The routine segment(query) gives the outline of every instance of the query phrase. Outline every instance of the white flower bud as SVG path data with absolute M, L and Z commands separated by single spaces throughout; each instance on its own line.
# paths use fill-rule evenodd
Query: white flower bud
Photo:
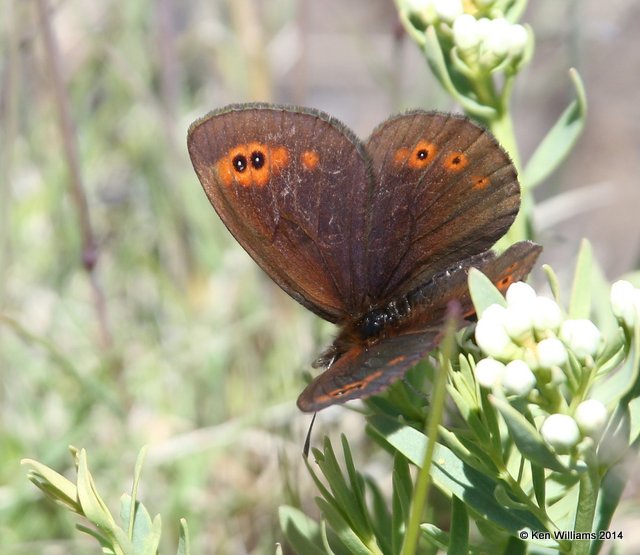
M 505 308 L 499 305 L 490 305 L 483 313 L 476 326 L 475 334 L 476 342 L 487 355 L 497 358 L 507 358 L 517 351 L 517 347 L 511 340 L 504 328 L 504 320 L 506 312 Z
M 419 16 L 422 21 L 427 24 L 431 24 L 435 22 L 437 18 L 436 12 L 435 11 L 434 0 L 407 0 L 406 2 L 407 10 L 412 14 Z
M 556 331 L 562 322 L 563 318 L 561 310 L 555 301 L 546 297 L 536 297 L 536 298 L 531 307 L 532 311 L 532 319 L 534 328 L 538 331 L 542 331 L 547 330 Z
M 588 357 L 596 354 L 600 345 L 601 333 L 594 323 L 586 319 L 577 319 L 573 320 L 566 320 L 562 325 L 560 331 L 560 339 L 564 342 L 568 349 L 572 351 L 579 360 L 583 360 Z
M 596 439 L 599 438 L 607 422 L 607 410 L 603 403 L 595 399 L 590 399 L 584 401 L 577 406 L 575 413 L 575 419 L 582 433 L 585 435 Z
M 505 330 L 512 339 L 516 340 L 522 340 L 531 335 L 532 325 L 532 313 L 530 309 L 530 304 L 526 302 L 520 302 L 516 304 L 511 304 L 507 307 L 503 324 Z
M 481 360 L 476 364 L 475 371 L 475 375 L 478 382 L 481 386 L 490 389 L 494 387 L 499 381 L 505 369 L 505 365 L 501 362 L 491 358 L 486 358 Z
M 570 416 L 563 414 L 552 414 L 546 418 L 541 427 L 540 432 L 546 443 L 561 453 L 565 453 L 575 446 L 580 439 L 580 432 L 576 421 Z
M 509 54 L 514 57 L 519 57 L 523 54 L 528 38 L 528 34 L 526 28 L 519 24 L 514 24 L 509 27 L 508 34 Z
M 486 33 L 484 43 L 486 51 L 491 54 L 496 58 L 503 58 L 508 53 L 510 46 L 509 30 L 510 26 L 509 22 L 503 18 L 498 18 L 490 20 Z
M 524 282 L 516 282 L 510 285 L 506 292 L 506 298 L 508 305 L 513 305 L 528 302 L 533 302 L 536 298 L 536 292 L 531 286 Z
M 613 313 L 618 319 L 622 320 L 625 325 L 630 328 L 634 326 L 640 314 L 640 289 L 635 288 L 630 282 L 623 280 L 619 280 L 613 284 L 611 288 L 610 299 Z
M 471 14 L 463 14 L 456 18 L 453 24 L 453 36 L 455 45 L 462 50 L 466 51 L 474 49 L 479 43 L 481 39 L 478 28 L 477 21 Z
M 464 13 L 464 9 L 462 0 L 434 0 L 435 11 L 439 19 L 448 23 L 453 22 L 458 17 Z
M 565 364 L 568 358 L 568 354 L 564 345 L 560 340 L 554 337 L 551 337 L 540 341 L 537 346 L 537 355 L 539 365 L 544 368 L 551 368 L 555 366 L 561 366 Z
M 505 368 L 502 378 L 502 385 L 505 393 L 524 397 L 536 386 L 536 380 L 535 376 L 527 364 L 521 360 L 515 360 L 508 363 Z

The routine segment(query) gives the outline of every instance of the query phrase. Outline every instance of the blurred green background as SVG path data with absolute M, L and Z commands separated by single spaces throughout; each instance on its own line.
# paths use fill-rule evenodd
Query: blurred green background
M 188 519 L 195 553 L 271 553 L 278 539 L 277 506 L 290 502 L 316 516 L 313 485 L 300 461 L 308 419 L 294 405 L 310 361 L 332 334 L 332 327 L 309 314 L 269 281 L 228 234 L 207 202 L 188 159 L 184 138 L 190 121 L 229 102 L 264 100 L 309 105 L 332 113 L 364 137 L 389 114 L 410 107 L 453 109 L 432 78 L 417 48 L 402 34 L 392 1 L 230 0 L 150 1 L 2 0 L 0 28 L 0 554 L 98 553 L 98 546 L 74 531 L 72 515 L 51 505 L 27 480 L 19 459 L 33 457 L 73 477 L 67 446 L 85 447 L 99 488 L 115 513 L 121 492 L 129 490 L 134 461 L 142 444 L 150 447 L 140 494 L 148 509 L 163 516 L 165 547 L 175 544 L 180 516 Z M 516 88 L 515 125 L 525 159 L 569 100 L 568 67 L 576 66 L 585 80 L 590 106 L 586 133 L 563 170 L 537 191 L 539 241 L 545 245 L 543 260 L 568 277 L 580 237 L 589 237 L 610 280 L 640 265 L 640 187 L 640 105 L 638 101 L 640 3 L 634 0 L 533 0 L 524 18 L 536 31 L 537 49 L 532 65 L 521 76 Z M 339 408 L 322 412 L 314 435 L 346 433 L 359 452 L 358 463 L 364 471 L 385 477 L 389 461 L 367 448 L 361 417 Z M 77 144 L 77 172 L 88 210 L 79 210 L 72 191 L 73 173 L 66 151 Z M 617 523 L 632 533 L 634 490 Z M 61 133 L 58 105 L 68 105 L 72 135 Z M 99 258 L 93 273 L 83 263 L 83 256 Z M 42 29 L 53 31 L 54 50 Z M 92 233 L 80 222 L 88 214 Z M 64 87 L 56 95 L 56 75 Z

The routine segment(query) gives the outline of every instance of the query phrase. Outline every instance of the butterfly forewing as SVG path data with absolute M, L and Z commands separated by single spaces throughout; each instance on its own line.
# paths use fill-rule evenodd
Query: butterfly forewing
M 514 166 L 492 136 L 472 122 L 460 116 L 416 111 L 387 120 L 375 130 L 365 145 L 373 161 L 376 189 L 369 214 L 370 220 L 368 242 L 368 289 L 375 299 L 385 300 L 402 295 L 459 261 L 490 248 L 509 228 L 519 209 L 519 187 Z
M 270 105 L 239 105 L 215 112 L 193 124 L 189 131 L 188 146 L 192 162 L 207 195 L 224 223 L 238 241 L 275 282 L 306 307 L 329 321 L 338 322 L 361 310 L 365 302 L 365 252 L 362 247 L 365 241 L 367 201 L 373 188 L 370 171 L 362 145 L 349 130 L 325 114 L 303 109 L 287 109 Z

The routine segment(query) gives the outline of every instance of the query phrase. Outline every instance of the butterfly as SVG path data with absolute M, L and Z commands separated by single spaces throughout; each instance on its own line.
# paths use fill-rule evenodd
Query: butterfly
M 520 193 L 515 167 L 491 134 L 463 116 L 417 110 L 394 116 L 381 123 L 364 143 L 341 122 L 318 110 L 265 104 L 237 104 L 217 110 L 190 125 L 187 146 L 195 170 L 209 200 L 228 230 L 274 282 L 303 306 L 341 329 L 334 341 L 313 365 L 325 369 L 304 390 L 296 402 L 302 411 L 313 412 L 335 404 L 380 393 L 422 359 L 440 342 L 449 303 L 458 302 L 464 316 L 475 314 L 466 282 L 469 268 L 476 267 L 488 276 L 501 291 L 529 274 L 542 248 L 528 240 L 514 244 L 498 257 L 490 248 L 507 232 L 519 211 Z

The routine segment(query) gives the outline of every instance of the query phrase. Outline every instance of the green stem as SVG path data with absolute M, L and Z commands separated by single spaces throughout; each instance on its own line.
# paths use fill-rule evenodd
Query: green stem
M 447 322 L 445 338 L 441 347 L 441 370 L 436 372 L 430 413 L 426 431 L 428 441 L 422 464 L 417 477 L 410 509 L 409 520 L 400 553 L 404 555 L 414 555 L 417 550 L 423 511 L 427 501 L 430 484 L 430 473 L 436 441 L 443 414 L 446 397 L 446 387 L 451 358 L 453 354 L 453 345 L 455 334 L 455 328 L 453 319 Z

